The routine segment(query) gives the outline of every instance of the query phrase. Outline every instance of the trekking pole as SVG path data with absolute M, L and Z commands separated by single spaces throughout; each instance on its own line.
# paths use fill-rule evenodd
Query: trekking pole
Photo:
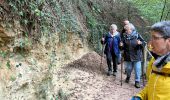
M 102 44 L 102 52 L 101 59 L 100 70 L 101 72 L 103 60 L 103 54 L 104 44 Z
M 149 51 L 147 47 L 146 46 L 146 50 L 151 57 L 153 57 L 153 56 L 150 51 Z
M 143 52 L 144 56 L 144 60 L 142 70 L 142 74 L 143 86 L 145 86 L 145 80 L 144 82 L 145 78 L 145 70 L 144 70 L 146 66 L 147 54 L 147 49 L 146 51 L 147 47 L 148 46 L 145 46 Z
M 102 50 L 101 59 L 100 70 L 101 72 L 103 60 L 104 50 L 104 45 L 103 41 L 101 41 L 102 43 Z M 104 33 L 102 36 L 103 39 L 104 35 Z
M 148 50 L 146 42 L 145 41 L 146 46 L 146 50 L 151 57 L 153 57 L 150 51 Z M 142 40 L 144 40 L 142 36 L 141 35 L 140 33 L 139 36 L 140 36 Z
M 123 76 L 123 58 L 122 56 L 121 59 L 121 85 L 122 87 L 122 82 L 123 78 L 122 80 Z M 122 55 L 123 56 L 123 52 Z
M 125 50 L 120 51 L 121 55 L 121 63 L 120 61 L 121 67 L 121 85 L 122 87 L 122 82 L 123 78 L 122 80 L 123 76 L 123 59 L 124 61 L 123 57 L 124 51 Z M 121 45 L 120 46 L 121 48 L 119 49 L 123 49 L 123 41 L 121 41 Z

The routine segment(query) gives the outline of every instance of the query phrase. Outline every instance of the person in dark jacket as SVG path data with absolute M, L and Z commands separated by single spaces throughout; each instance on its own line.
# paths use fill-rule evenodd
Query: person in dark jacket
M 132 70 L 134 67 L 135 73 L 135 86 L 136 88 L 140 88 L 140 83 L 141 69 L 142 53 L 142 48 L 145 43 L 144 41 L 134 28 L 135 27 L 131 24 L 128 24 L 124 26 L 125 30 L 126 30 L 124 35 L 123 36 L 122 40 L 123 42 L 124 58 L 125 63 L 126 67 L 126 75 L 127 73 L 126 81 L 124 82 L 128 83 L 129 83 L 129 82 L 131 75 Z
M 102 38 L 102 44 L 106 44 L 104 52 L 106 54 L 108 69 L 108 74 L 106 75 L 110 76 L 113 72 L 113 74 L 115 77 L 116 75 L 117 70 L 118 58 L 120 54 L 119 45 L 120 47 L 120 42 L 121 40 L 120 35 L 117 31 L 117 26 L 114 24 L 113 23 L 110 27 L 110 31 Z M 112 67 L 111 60 L 113 63 L 113 69 Z
M 123 22 L 124 25 L 122 30 L 120 34 L 121 38 L 123 38 L 123 37 L 126 33 L 126 31 L 124 27 L 126 25 L 131 24 L 132 30 L 135 31 L 136 30 L 134 25 L 131 23 L 130 23 L 128 19 L 124 19 Z M 126 75 L 126 66 L 124 66 L 125 71 L 124 69 L 125 72 L 124 72 Z M 120 54 L 120 56 L 121 56 L 121 55 Z

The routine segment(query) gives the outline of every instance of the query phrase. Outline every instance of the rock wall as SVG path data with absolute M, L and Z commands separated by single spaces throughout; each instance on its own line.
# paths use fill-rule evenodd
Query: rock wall
M 0 59 L 0 99 L 9 100 L 24 100 L 22 99 L 29 100 L 49 100 L 54 97 L 52 96 L 54 95 L 56 96 L 58 92 L 57 92 L 53 90 L 54 84 L 58 84 L 56 83 L 58 82 L 52 83 L 53 75 L 54 77 L 53 72 L 56 68 L 61 67 L 68 63 L 77 59 L 88 52 L 89 52 L 89 49 L 86 43 L 83 42 L 81 38 L 73 33 L 68 33 L 67 43 L 63 44 L 60 43 L 58 37 L 58 33 L 55 34 L 54 41 L 50 41 L 50 39 L 42 37 L 40 41 L 37 43 L 32 44 L 31 40 L 33 40 L 31 38 L 21 37 L 14 32 L 15 31 L 10 32 L 4 27 L 0 27 L 0 37 L 2 40 L 0 43 L 1 44 Z M 8 34 L 12 34 L 15 33 L 15 35 L 10 35 Z M 23 43 L 23 47 L 22 48 L 21 43 Z M 28 41 L 26 42 L 21 42 L 23 41 Z
M 13 16 L 11 19 L 13 20 L 7 21 L 5 17 L 10 13 L 8 12 L 4 13 L 0 13 L 0 15 L 7 14 L 3 16 L 0 16 L 0 99 L 9 100 L 48 100 L 56 98 L 59 92 L 60 94 L 61 90 L 54 85 L 59 84 L 63 84 L 54 79 L 56 73 L 59 69 L 67 64 L 80 58 L 85 54 L 95 49 L 97 45 L 100 50 L 100 38 L 103 33 L 109 30 L 104 30 L 104 27 L 108 26 L 113 23 L 117 23 L 119 27 L 121 24 L 120 23 L 123 15 L 118 16 L 116 11 L 121 12 L 116 8 L 119 2 L 108 0 L 97 1 L 97 0 L 91 1 L 93 0 L 74 0 L 66 2 L 68 0 L 56 0 L 53 5 L 48 4 L 48 2 L 44 3 L 44 8 L 35 10 L 36 14 L 41 11 L 46 14 L 50 14 L 54 16 L 50 17 L 47 17 L 47 22 L 49 22 L 51 26 L 48 25 L 47 29 L 52 27 L 53 31 L 46 34 L 41 33 L 39 27 L 41 27 L 40 22 L 38 23 L 40 17 L 38 16 L 34 27 L 30 31 L 28 27 L 29 25 L 22 25 L 20 21 L 21 20 L 17 20 L 18 16 L 14 16 L 12 15 L 15 14 L 11 12 L 9 17 Z M 35 31 L 27 36 L 26 37 L 25 32 L 31 32 Z M 9 10 L 9 4 L 4 3 L 8 6 L 3 9 Z M 3 7 L 5 7 L 3 3 L 6 2 L 3 0 L 0 4 Z M 89 57 L 88 61 L 94 59 Z M 54 6 L 55 9 L 49 8 Z M 90 67 L 94 67 L 92 63 Z M 28 16 L 32 17 L 33 15 Z M 67 25 L 71 25 L 67 27 Z

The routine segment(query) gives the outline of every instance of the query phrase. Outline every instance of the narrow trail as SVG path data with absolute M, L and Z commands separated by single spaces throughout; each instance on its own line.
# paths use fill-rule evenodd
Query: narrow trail
M 94 52 L 84 55 L 82 58 L 75 61 L 60 69 L 60 71 L 56 72 L 55 80 L 62 84 L 57 84 L 55 88 L 58 89 L 60 88 L 61 89 L 67 94 L 67 98 L 70 100 L 130 100 L 131 97 L 141 90 L 141 88 L 138 89 L 134 87 L 134 75 L 133 73 L 130 81 L 128 84 L 124 81 L 126 76 L 123 73 L 123 83 L 122 87 L 120 82 L 121 78 L 120 65 L 118 67 L 118 72 L 116 77 L 111 75 L 112 76 L 107 76 L 106 73 L 107 67 L 106 62 L 103 58 L 103 63 L 102 68 L 100 71 L 100 66 L 101 56 Z

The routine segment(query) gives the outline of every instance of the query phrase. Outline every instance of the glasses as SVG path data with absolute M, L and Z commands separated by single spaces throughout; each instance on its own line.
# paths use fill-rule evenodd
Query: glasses
M 151 36 L 151 40 L 155 40 L 166 39 L 170 37 L 165 36 Z
M 151 40 L 159 40 L 165 37 L 162 36 L 158 36 L 160 37 L 156 36 L 151 36 Z

